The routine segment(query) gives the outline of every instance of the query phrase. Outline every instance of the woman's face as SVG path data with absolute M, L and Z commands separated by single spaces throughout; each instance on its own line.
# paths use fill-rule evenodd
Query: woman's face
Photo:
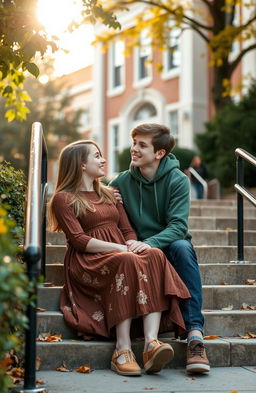
M 90 149 L 87 161 L 83 166 L 85 172 L 88 176 L 92 178 L 96 178 L 104 176 L 105 172 L 105 164 L 106 160 L 102 157 L 100 152 L 98 149 L 95 145 L 91 144 L 90 146 L 89 144 L 89 150 Z

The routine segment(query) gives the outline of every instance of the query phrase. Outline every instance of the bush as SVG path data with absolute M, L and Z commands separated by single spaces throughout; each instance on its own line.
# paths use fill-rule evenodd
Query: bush
M 6 356 L 9 351 L 18 349 L 21 343 L 21 337 L 24 329 L 27 325 L 27 319 L 25 313 L 28 300 L 28 282 L 24 267 L 17 259 L 18 248 L 16 239 L 14 239 L 12 232 L 16 224 L 14 221 L 9 218 L 1 200 L 0 201 L 0 280 L 1 284 L 0 291 L 0 389 L 1 393 L 5 393 L 11 385 L 11 380 L 6 373 L 9 364 L 9 360 Z
M 22 339 L 22 334 L 27 322 L 25 312 L 28 301 L 29 293 L 28 294 L 29 287 L 24 265 L 20 263 L 18 256 L 20 252 L 18 245 L 22 240 L 24 225 L 25 180 L 24 173 L 20 170 L 15 170 L 9 163 L 5 162 L 0 164 L 0 280 L 1 284 L 0 289 L 0 392 L 5 393 L 12 382 L 6 373 L 9 360 L 5 358 L 9 351 L 18 349 Z
M 24 229 L 24 216 L 25 194 L 26 187 L 25 184 L 25 178 L 24 174 L 22 170 L 18 170 L 12 167 L 10 163 L 5 162 L 0 164 L 0 194 L 1 198 L 8 207 L 8 217 L 14 219 L 17 225 L 13 229 L 14 231 L 19 228 Z
M 250 153 L 256 156 L 256 83 L 254 83 L 248 92 L 238 104 L 232 103 L 228 105 L 216 114 L 215 118 L 206 124 L 206 133 L 202 134 L 197 134 L 196 138 L 196 142 L 201 153 L 202 160 L 206 164 L 210 174 L 214 177 L 218 178 L 221 184 L 225 187 L 230 187 L 235 183 L 236 169 L 235 149 L 239 147 L 244 149 Z M 256 186 L 256 171 L 254 167 L 245 164 L 245 185 L 252 187 Z
M 180 162 L 180 166 L 181 170 L 187 169 L 189 167 L 193 157 L 196 155 L 196 152 L 192 150 L 184 148 L 179 147 L 175 147 L 172 153 L 173 153 Z M 120 172 L 123 171 L 127 170 L 129 167 L 131 158 L 130 153 L 130 148 L 126 148 L 118 155 L 118 160 Z
M 183 171 L 189 167 L 193 158 L 197 153 L 194 151 L 190 149 L 189 149 L 176 146 L 175 147 L 172 152 L 180 162 L 180 169 Z

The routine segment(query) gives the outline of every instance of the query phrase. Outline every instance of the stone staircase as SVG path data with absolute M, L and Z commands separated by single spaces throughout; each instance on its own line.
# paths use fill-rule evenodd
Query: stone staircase
M 249 332 L 256 334 L 256 310 L 240 310 L 242 303 L 256 305 L 256 285 L 246 285 L 246 279 L 256 279 L 256 209 L 245 203 L 245 258 L 248 262 L 242 265 L 235 263 L 237 251 L 236 244 L 236 202 L 231 200 L 196 200 L 191 202 L 189 225 L 198 258 L 203 284 L 203 310 L 205 318 L 205 335 L 218 335 L 215 339 L 205 340 L 208 356 L 212 367 L 217 366 L 256 366 L 256 339 L 244 339 L 240 337 Z M 47 310 L 38 313 L 37 326 L 38 333 L 62 334 L 63 342 L 37 342 L 37 355 L 42 359 L 41 370 L 54 370 L 64 362 L 69 367 L 73 368 L 85 363 L 90 363 L 93 369 L 104 369 L 109 368 L 111 356 L 114 346 L 114 342 L 102 339 L 101 341 L 79 341 L 76 336 L 65 323 L 59 308 L 59 298 L 61 286 L 63 282 L 63 259 L 65 252 L 65 239 L 63 234 L 47 233 L 47 252 L 46 281 L 54 283 L 52 287 L 40 287 L 38 291 L 38 306 Z M 183 367 L 185 363 L 186 343 L 175 339 L 168 333 L 161 337 L 174 346 L 175 357 L 170 367 Z M 143 344 L 142 340 L 136 340 L 133 345 L 134 351 L 140 363 Z

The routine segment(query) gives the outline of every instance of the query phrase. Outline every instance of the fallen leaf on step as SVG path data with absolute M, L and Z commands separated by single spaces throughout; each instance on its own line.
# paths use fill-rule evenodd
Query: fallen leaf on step
M 217 338 L 221 336 L 218 335 L 211 335 L 207 336 L 204 336 L 203 339 L 206 340 L 212 340 Z
M 37 356 L 36 359 L 36 370 L 37 372 L 40 368 L 42 361 L 42 359 L 41 358 Z
M 231 232 L 232 230 L 232 228 L 228 227 L 224 230 L 227 232 Z
M 207 309 L 202 310 L 205 312 L 213 312 L 213 310 Z
M 256 334 L 255 334 L 248 332 L 243 335 L 237 334 L 235 336 L 240 338 L 243 339 L 247 339 L 256 338 Z
M 62 365 L 56 368 L 56 371 L 63 372 L 71 372 L 72 370 L 68 368 L 66 364 L 64 362 Z
M 62 263 L 58 261 L 54 262 L 52 262 L 51 265 L 53 264 L 62 265 Z
M 39 312 L 45 312 L 46 310 L 46 309 L 38 307 L 37 308 L 36 310 Z
M 144 387 L 143 391 L 144 390 L 156 390 L 159 388 L 155 387 Z
M 222 308 L 221 310 L 225 311 L 229 311 L 233 310 L 234 305 L 233 307 L 233 305 L 229 305 L 227 306 Z
M 229 393 L 238 393 L 240 391 L 237 390 L 233 390 Z
M 224 281 L 222 281 L 218 284 L 221 285 L 230 285 Z
M 240 310 L 243 310 L 241 311 L 245 310 L 247 311 L 256 310 L 256 306 L 255 305 L 253 306 L 246 303 L 242 303 L 241 307 L 240 305 Z
M 55 287 L 56 286 L 54 282 L 46 282 L 42 284 L 44 285 L 42 286 L 47 287 Z
M 83 373 L 89 373 L 95 370 L 91 369 L 91 367 L 89 363 L 87 364 L 81 365 L 80 367 L 76 368 L 76 372 Z
M 38 337 L 37 339 L 36 337 L 36 341 L 49 342 L 61 342 L 62 340 L 62 335 L 60 334 L 51 335 L 50 333 L 40 333 Z
M 256 280 L 254 279 L 247 279 L 245 284 L 248 285 L 256 285 Z

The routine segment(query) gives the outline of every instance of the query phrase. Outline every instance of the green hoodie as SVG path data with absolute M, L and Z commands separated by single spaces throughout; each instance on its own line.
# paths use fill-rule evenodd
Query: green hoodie
M 153 179 L 149 180 L 145 178 L 137 167 L 130 166 L 130 169 L 121 173 L 114 179 L 110 182 L 110 186 L 120 189 L 126 211 L 129 217 L 131 223 L 137 234 L 139 240 L 143 241 L 153 247 L 162 249 L 169 245 L 173 241 L 181 239 L 191 239 L 191 235 L 188 232 L 188 223 L 190 195 L 189 180 L 187 176 L 179 170 L 179 162 L 172 153 L 163 158 Z

